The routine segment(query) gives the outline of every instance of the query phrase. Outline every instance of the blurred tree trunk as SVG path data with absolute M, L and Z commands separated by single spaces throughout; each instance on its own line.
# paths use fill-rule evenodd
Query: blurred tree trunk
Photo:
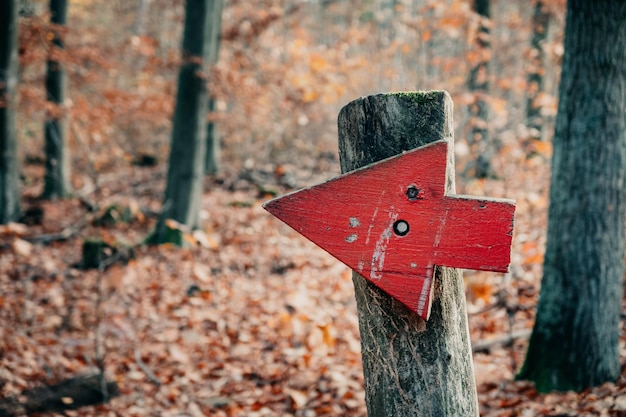
M 134 26 L 134 32 L 136 36 L 141 36 L 145 34 L 145 26 L 148 13 L 149 5 L 150 7 L 151 0 L 139 0 L 139 4 L 137 8 L 137 13 Z
M 166 189 L 162 211 L 154 234 L 150 240 L 155 243 L 171 242 L 182 244 L 179 230 L 173 231 L 166 220 L 172 219 L 189 229 L 197 228 L 203 188 L 207 129 L 206 122 L 208 99 L 204 64 L 208 61 L 210 50 L 208 41 L 213 19 L 212 13 L 217 0 L 186 0 L 185 21 L 182 48 L 182 62 L 179 74 L 175 109 L 173 117 L 173 127 Z
M 475 48 L 470 60 L 471 69 L 467 85 L 469 91 L 473 94 L 473 99 L 469 106 L 470 126 L 471 130 L 468 139 L 468 143 L 477 160 L 468 165 L 469 170 L 468 174 L 476 178 L 485 178 L 493 174 L 491 164 L 493 152 L 493 146 L 489 132 L 489 105 L 488 101 L 489 87 L 489 64 L 491 56 L 491 40 L 490 30 L 491 26 L 490 5 L 490 0 L 473 0 L 473 10 L 478 16 L 478 27 L 474 38 Z
M 29 17 L 33 16 L 35 11 L 35 7 L 31 0 L 19 0 L 19 4 L 18 15 L 21 16 L 25 17 Z
M 18 44 L 17 38 L 18 30 L 18 0 L 3 0 L 0 4 L 0 224 L 16 221 L 20 214 L 20 203 L 19 174 L 17 152 L 17 137 L 15 121 L 16 113 L 17 76 L 18 62 L 17 54 Z
M 432 309 L 428 322 L 355 272 L 353 276 L 361 338 L 367 409 L 370 417 L 400 416 L 404 417 L 433 416 L 478 416 L 478 404 L 469 336 L 463 280 L 459 269 L 436 267 Z M 357 99 L 342 108 L 338 119 L 341 168 L 344 173 L 438 140 L 447 140 L 449 148 L 449 158 L 453 158 L 452 100 L 445 91 L 384 94 Z M 447 192 L 454 192 L 454 165 L 452 162 L 448 176 Z
M 531 47 L 528 58 L 527 91 L 527 97 L 526 116 L 528 131 L 528 139 L 533 140 L 541 140 L 543 136 L 543 117 L 541 111 L 542 107 L 541 100 L 541 95 L 544 91 L 545 59 L 544 42 L 545 44 L 551 16 L 545 0 L 537 0 L 536 3 L 532 21 L 532 30 Z
M 71 194 L 69 149 L 65 125 L 66 109 L 64 104 L 66 92 L 66 75 L 60 54 L 64 46 L 64 33 L 67 21 L 67 0 L 50 0 L 51 26 L 50 33 L 52 37 L 52 41 L 47 64 L 46 83 L 46 93 L 49 107 L 45 124 L 45 138 L 46 168 L 44 189 L 42 197 L 47 199 L 62 198 L 67 197 Z
M 221 25 L 223 4 L 223 0 L 215 0 L 211 3 L 212 9 L 210 12 L 211 18 L 210 27 L 207 34 L 208 38 L 207 40 L 209 52 L 208 53 L 207 63 L 212 67 L 218 62 L 220 42 Z M 213 120 L 209 120 L 206 127 L 207 143 L 205 163 L 205 173 L 210 175 L 218 172 L 220 161 L 220 143 L 215 124 Z M 208 112 L 215 112 L 215 99 L 209 91 L 208 106 Z
M 553 144 L 552 174 L 546 250 L 543 277 L 537 315 L 524 366 L 517 378 L 534 381 L 539 391 L 572 390 L 578 391 L 610 381 L 615 381 L 620 374 L 619 330 L 624 274 L 624 180 L 626 166 L 626 2 L 611 0 L 568 0 L 563 63 L 559 95 L 559 104 Z

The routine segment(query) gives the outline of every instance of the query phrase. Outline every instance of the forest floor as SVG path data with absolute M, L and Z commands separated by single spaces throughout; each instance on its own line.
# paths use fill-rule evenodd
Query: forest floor
M 97 188 L 79 198 L 53 202 L 38 201 L 36 197 L 41 190 L 41 166 L 25 166 L 24 206 L 34 208 L 29 225 L 11 224 L 0 229 L 0 398 L 20 400 L 22 391 L 104 368 L 107 379 L 118 384 L 120 394 L 106 404 L 65 411 L 65 415 L 146 416 L 366 416 L 359 336 L 351 273 L 349 269 L 264 211 L 260 205 L 268 199 L 268 183 L 279 195 L 290 190 L 280 184 L 290 174 L 298 188 L 331 176 L 337 162 L 319 159 L 307 174 L 292 166 L 251 168 L 228 172 L 207 180 L 202 209 L 202 231 L 186 234 L 187 247 L 140 245 L 152 228 L 161 203 L 158 191 L 164 186 L 164 168 L 133 168 L 100 177 Z M 618 381 L 579 393 L 538 394 L 530 383 L 514 381 L 514 375 L 522 364 L 539 292 L 545 233 L 549 168 L 546 155 L 529 158 L 518 154 L 516 164 L 502 163 L 503 179 L 465 182 L 458 192 L 517 199 L 517 208 L 511 272 L 505 275 L 465 271 L 471 340 L 476 348 L 474 362 L 482 416 L 626 416 L 626 371 Z M 97 237 L 114 248 L 134 246 L 133 257 L 122 250 L 112 263 L 88 270 L 81 265 L 83 242 Z M 622 363 L 626 363 L 626 339 L 622 337 Z M 74 180 L 78 190 L 88 189 L 90 184 Z M 512 344 L 496 342 L 517 335 Z

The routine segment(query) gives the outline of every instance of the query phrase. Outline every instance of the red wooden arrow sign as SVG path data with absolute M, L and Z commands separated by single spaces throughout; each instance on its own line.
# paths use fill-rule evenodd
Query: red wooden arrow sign
M 515 203 L 511 200 L 445 194 L 448 167 L 447 142 L 439 141 L 340 176 L 321 184 L 285 195 L 264 204 L 264 208 L 370 281 L 406 305 L 425 319 L 429 318 L 435 265 L 489 271 L 508 272 Z

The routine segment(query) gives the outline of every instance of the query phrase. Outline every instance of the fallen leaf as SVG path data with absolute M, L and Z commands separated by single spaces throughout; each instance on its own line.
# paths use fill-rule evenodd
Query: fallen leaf
M 29 242 L 22 239 L 17 239 L 13 240 L 12 245 L 13 251 L 17 254 L 25 257 L 29 257 L 32 253 L 33 245 Z
M 190 360 L 188 354 L 184 351 L 177 345 L 173 344 L 168 347 L 170 356 L 173 360 L 182 364 L 187 364 Z
M 621 395 L 616 398 L 615 399 L 613 407 L 614 412 L 615 411 L 619 411 L 621 412 L 626 411 L 626 395 Z
M 196 279 L 202 282 L 207 283 L 211 282 L 211 270 L 209 266 L 199 263 L 195 263 L 193 267 L 193 274 Z
M 0 235 L 5 235 L 22 236 L 26 235 L 28 231 L 28 227 L 20 223 L 10 222 L 5 225 L 0 225 Z
M 306 392 L 297 390 L 289 389 L 286 390 L 286 391 L 292 401 L 294 410 L 295 409 L 300 409 L 304 407 L 308 402 L 308 397 Z

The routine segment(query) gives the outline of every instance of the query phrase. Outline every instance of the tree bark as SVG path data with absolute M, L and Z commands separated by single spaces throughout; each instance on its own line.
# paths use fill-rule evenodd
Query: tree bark
M 35 13 L 35 5 L 30 1 L 32 0 L 19 0 L 18 3 L 18 15 L 22 17 L 32 17 Z
M 367 408 L 369 417 L 396 416 L 478 416 L 478 406 L 469 337 L 464 290 L 461 273 L 457 270 L 437 267 L 435 275 L 435 284 L 431 316 L 427 322 L 356 273 L 353 274 L 360 328 Z M 449 144 L 449 158 L 453 161 L 452 101 L 447 92 L 401 93 L 371 96 L 355 100 L 343 108 L 339 115 L 339 148 L 342 172 L 347 172 L 437 140 L 446 140 Z M 447 192 L 454 192 L 454 173 L 451 167 Z
M 17 220 L 21 212 L 19 182 L 19 171 L 17 153 L 17 138 L 15 120 L 17 85 L 17 77 L 18 61 L 17 56 L 18 43 L 17 39 L 18 27 L 18 0 L 7 0 L 0 2 L 0 224 L 6 223 Z
M 534 381 L 539 391 L 562 390 L 580 390 L 616 379 L 620 374 L 619 343 L 619 327 L 624 275 L 624 181 L 626 159 L 626 2 L 609 0 L 570 0 L 567 7 L 564 52 L 557 119 L 553 144 L 552 174 L 546 250 L 543 277 L 537 315 L 524 366 L 518 377 Z
M 218 62 L 220 42 L 221 24 L 221 20 L 223 5 L 223 0 L 214 0 L 211 5 L 212 9 L 210 13 L 212 18 L 207 40 L 208 44 L 209 54 L 207 61 L 210 66 L 214 66 Z M 220 163 L 220 141 L 217 135 L 215 122 L 211 120 L 207 122 L 207 139 L 205 165 L 205 173 L 210 175 L 215 174 L 219 171 Z M 208 112 L 215 112 L 215 100 L 209 91 L 208 106 Z
M 51 26 L 51 33 L 53 37 L 47 64 L 46 83 L 47 100 L 50 106 L 45 123 L 45 143 L 46 165 L 44 189 L 42 197 L 47 199 L 62 198 L 68 197 L 71 193 L 70 178 L 70 172 L 69 149 L 65 125 L 66 111 L 64 104 L 66 93 L 66 74 L 59 53 L 64 47 L 64 29 L 67 23 L 67 0 L 50 0 Z
M 543 135 L 543 115 L 541 114 L 542 106 L 540 101 L 542 93 L 544 89 L 545 59 L 544 44 L 546 39 L 550 21 L 550 13 L 544 0 L 537 0 L 532 21 L 532 31 L 531 46 L 528 59 L 527 88 L 527 97 L 526 116 L 528 131 L 528 138 L 532 140 L 541 140 Z
M 475 50 L 474 57 L 467 85 L 473 96 L 473 100 L 469 105 L 470 125 L 471 131 L 468 137 L 468 144 L 476 156 L 476 160 L 469 164 L 466 173 L 476 178 L 485 178 L 493 175 L 491 164 L 491 160 L 493 153 L 491 138 L 489 134 L 489 105 L 487 98 L 489 91 L 489 66 L 491 50 L 490 28 L 491 24 L 490 7 L 490 0 L 474 0 L 473 4 L 474 12 L 479 16 L 478 29 L 474 38 Z
M 197 228 L 203 188 L 204 167 L 206 148 L 206 120 L 208 100 L 204 71 L 209 52 L 208 34 L 211 28 L 213 6 L 216 0 L 187 0 L 182 49 L 183 60 L 179 74 L 170 153 L 167 182 L 162 212 L 154 234 L 150 240 L 155 243 L 173 241 L 180 244 L 179 233 L 172 234 L 166 223 L 166 219 L 172 219 L 190 229 Z
M 139 4 L 137 8 L 136 17 L 134 27 L 134 31 L 135 35 L 140 36 L 145 35 L 145 26 L 149 9 L 150 4 L 152 0 L 139 0 Z

